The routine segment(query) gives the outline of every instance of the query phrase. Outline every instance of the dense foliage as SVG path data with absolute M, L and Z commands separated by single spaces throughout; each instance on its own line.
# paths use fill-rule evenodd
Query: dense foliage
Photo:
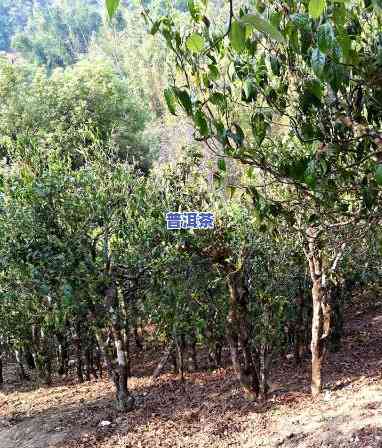
M 135 403 L 126 383 L 132 370 L 130 350 L 161 346 L 165 354 L 153 375 L 158 376 L 169 358 L 182 379 L 186 371 L 231 364 L 248 398 L 266 397 L 272 367 L 287 355 L 300 364 L 311 355 L 313 395 L 322 389 L 321 372 L 326 350 L 340 350 L 345 308 L 351 306 L 353 290 L 379 283 L 381 254 L 381 219 L 382 67 L 381 10 L 377 2 L 274 1 L 235 5 L 191 1 L 169 8 L 162 2 L 145 4 L 142 19 L 136 6 L 120 7 L 117 0 L 106 0 L 107 20 L 98 2 L 60 2 L 33 4 L 33 15 L 25 14 L 2 40 L 7 51 L 13 41 L 21 59 L 10 61 L 3 57 L 0 67 L 0 137 L 1 157 L 0 252 L 0 350 L 14 356 L 20 377 L 26 380 L 29 370 L 37 369 L 42 382 L 50 383 L 54 374 L 67 375 L 74 361 L 79 382 L 100 376 L 105 367 L 115 386 L 118 408 L 128 411 Z M 165 213 L 172 211 L 213 212 L 214 228 L 166 230 Z M 15 11 L 3 1 L 7 12 L 0 14 L 1 20 L 11 20 Z
M 138 100 L 127 83 L 118 79 L 111 65 L 97 59 L 82 61 L 65 70 L 56 69 L 49 77 L 43 68 L 32 74 L 14 65 L 3 63 L 1 83 L 1 110 L 0 127 L 3 155 L 11 159 L 19 157 L 25 158 L 32 157 L 35 149 L 48 152 L 53 148 L 58 150 L 62 158 L 70 158 L 76 167 L 84 163 L 88 154 L 97 151 L 98 146 L 112 146 L 120 158 L 138 162 L 147 168 L 150 157 L 150 147 L 143 139 L 142 134 L 144 126 L 150 115 L 140 107 Z
M 74 63 L 81 55 L 86 54 L 91 40 L 97 33 L 102 23 L 102 17 L 96 2 L 85 3 L 78 1 L 60 1 L 49 4 L 39 8 L 35 8 L 33 12 L 28 18 L 27 23 L 13 36 L 12 47 L 34 63 L 46 65 L 49 69 L 59 66 L 65 66 Z
M 144 15 L 153 35 L 160 32 L 174 55 L 180 78 L 164 92 L 170 113 L 176 114 L 179 105 L 192 120 L 198 137 L 219 157 L 219 169 L 225 173 L 225 158 L 233 158 L 250 167 L 249 177 L 256 180 L 246 188 L 253 199 L 254 209 L 260 221 L 270 221 L 270 226 L 276 233 L 281 222 L 285 222 L 296 232 L 304 250 L 312 282 L 313 314 L 312 353 L 312 391 L 315 395 L 321 391 L 321 366 L 325 351 L 325 343 L 331 332 L 330 280 L 336 273 L 338 263 L 348 243 L 348 238 L 344 238 L 344 229 L 350 225 L 353 239 L 380 220 L 381 150 L 382 88 L 380 76 L 382 64 L 381 29 L 381 10 L 377 2 L 329 2 L 312 0 L 303 2 L 257 2 L 255 7 L 245 6 L 235 9 L 233 2 L 229 2 L 228 23 L 225 31 L 208 16 L 207 3 L 189 2 L 190 17 L 187 25 L 180 27 L 172 14 L 152 20 L 148 10 Z

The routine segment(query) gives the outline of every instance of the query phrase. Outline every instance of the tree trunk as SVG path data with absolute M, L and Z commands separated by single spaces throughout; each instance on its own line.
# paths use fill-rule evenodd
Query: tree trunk
M 142 340 L 143 340 L 142 336 L 139 335 L 138 326 L 138 322 L 134 322 L 133 328 L 134 334 L 135 343 L 136 347 L 139 351 L 142 351 L 143 349 L 143 345 Z
M 97 375 L 94 368 L 93 363 L 93 348 L 90 340 L 88 343 L 85 350 L 85 373 L 86 381 L 91 381 L 91 375 L 93 375 L 95 379 L 97 379 Z
M 210 369 L 214 369 L 222 366 L 222 354 L 223 344 L 222 339 L 218 338 L 219 339 L 208 343 L 208 368 Z
M 176 351 L 176 347 L 175 345 L 175 349 L 172 350 L 170 354 L 171 361 L 173 369 L 173 373 L 175 374 L 178 373 L 178 365 Z
M 58 373 L 61 375 L 67 375 L 68 373 L 69 350 L 68 343 L 66 338 L 63 334 L 57 333 L 56 335 L 58 343 Z
M 2 388 L 4 382 L 3 373 L 3 356 L 1 352 L 0 353 L 0 388 Z
M 18 376 L 21 381 L 28 380 L 29 380 L 29 376 L 26 374 L 22 360 L 22 356 L 20 351 L 19 350 L 15 350 L 15 356 L 17 365 L 16 367 L 16 371 Z
M 117 288 L 113 285 L 106 289 L 105 297 L 107 305 L 109 309 L 111 318 L 112 330 L 116 352 L 117 364 L 116 369 L 116 373 L 114 376 L 114 380 L 117 391 L 117 406 L 120 411 L 128 411 L 133 409 L 135 400 L 128 390 L 128 358 L 126 348 L 122 334 L 122 326 L 120 314 L 120 308 L 118 300 Z
M 82 354 L 81 339 L 79 333 L 79 323 L 77 326 L 75 335 L 73 337 L 73 342 L 75 349 L 76 368 L 76 372 L 79 383 L 80 383 L 84 382 L 83 371 Z
M 189 358 L 189 363 L 193 371 L 196 372 L 198 371 L 197 348 L 196 350 L 197 343 L 197 339 L 195 333 L 193 332 L 190 337 L 190 342 L 191 354 Z
M 295 334 L 294 347 L 295 361 L 297 365 L 300 365 L 304 354 L 305 346 L 305 335 L 304 328 L 305 330 L 304 319 L 304 294 L 301 290 L 297 300 L 297 316 L 295 324 Z
M 328 347 L 330 351 L 334 353 L 339 351 L 341 347 L 341 341 L 343 333 L 343 289 L 338 285 L 333 284 L 330 287 L 329 293 L 330 297 L 330 302 L 332 306 L 332 328 L 330 336 L 329 341 Z
M 31 350 L 29 347 L 25 349 L 25 357 L 26 363 L 29 369 L 34 370 L 36 367 L 33 355 Z
M 306 253 L 308 258 L 309 266 L 312 282 L 312 303 L 313 307 L 311 348 L 312 362 L 311 392 L 314 397 L 320 394 L 322 390 L 322 367 L 326 351 L 327 340 L 330 334 L 332 321 L 332 309 L 328 295 L 327 278 L 323 262 L 321 249 L 318 247 L 317 236 L 313 231 L 308 232 L 308 246 L 309 250 Z
M 184 357 L 185 343 L 185 339 L 184 334 L 179 335 L 181 336 L 174 335 L 175 342 L 177 351 L 178 363 L 178 372 L 180 376 L 182 383 L 184 380 Z
M 260 364 L 260 389 L 262 397 L 266 399 L 268 393 L 269 387 L 268 382 L 269 376 L 269 372 L 272 359 L 272 353 L 270 347 L 266 344 L 262 344 L 260 351 L 261 355 Z
M 51 385 L 51 375 L 52 371 L 51 356 L 51 346 L 49 338 L 43 328 L 42 328 L 33 324 L 32 329 L 32 354 L 35 365 L 38 371 L 39 378 L 47 385 Z
M 103 376 L 102 357 L 101 351 L 98 345 L 95 349 L 95 353 L 94 358 L 96 368 L 98 371 L 99 377 L 102 378 Z
M 96 330 L 95 335 L 96 335 L 96 339 L 99 347 L 100 357 L 101 357 L 105 360 L 106 366 L 109 376 L 113 381 L 116 384 L 114 368 L 112 360 L 112 357 L 105 342 L 101 331 L 100 330 Z
M 152 376 L 152 380 L 156 379 L 161 373 L 164 367 L 170 356 L 170 355 L 173 348 L 174 342 L 173 339 L 164 352 Z
M 312 323 L 312 336 L 311 343 L 312 365 L 311 391 L 313 396 L 316 396 L 321 393 L 322 387 L 322 380 L 321 376 L 322 364 L 324 356 L 324 342 L 322 338 L 323 332 L 323 322 L 322 303 L 324 294 L 321 283 L 321 278 L 314 281 L 312 289 L 313 312 Z
M 222 354 L 223 344 L 222 342 L 218 340 L 219 341 L 215 342 L 214 354 L 215 362 L 217 367 L 221 367 L 222 365 Z
M 131 375 L 131 369 L 130 348 L 130 318 L 129 313 L 131 308 L 129 305 L 131 300 L 134 300 L 135 297 L 131 298 L 131 292 L 127 290 L 124 290 L 123 295 L 123 310 L 124 324 L 122 334 L 127 356 L 127 373 L 129 378 Z
M 228 273 L 229 303 L 229 310 L 227 318 L 227 337 L 230 348 L 232 363 L 238 378 L 248 398 L 255 399 L 259 396 L 260 386 L 258 372 L 259 363 L 258 357 L 251 346 L 251 326 L 249 316 L 249 305 L 248 290 L 244 280 L 242 270 Z M 242 354 L 240 357 L 238 344 L 240 344 L 242 350 Z
M 52 350 L 51 343 L 50 339 L 46 333 L 42 328 L 41 331 L 41 343 L 42 353 L 40 354 L 43 361 L 43 380 L 46 385 L 51 385 L 52 365 Z
M 112 360 L 111 352 L 106 345 L 101 331 L 96 331 L 96 338 L 102 355 L 105 360 L 109 376 L 112 380 L 116 389 L 116 398 L 117 408 L 122 411 L 128 411 L 134 408 L 134 399 L 130 394 L 127 387 L 127 374 L 126 369 L 123 368 L 123 348 L 120 347 L 122 340 L 115 340 L 115 344 L 117 351 L 117 356 L 119 353 L 119 359 L 117 359 L 117 366 L 115 366 Z
M 124 350 L 122 337 L 116 333 L 113 332 L 114 334 L 116 350 L 117 350 L 117 366 L 118 372 L 117 395 L 117 401 L 118 409 L 122 411 L 128 411 L 132 409 L 134 405 L 134 398 L 130 394 L 128 387 L 128 377 L 127 360 L 126 351 Z

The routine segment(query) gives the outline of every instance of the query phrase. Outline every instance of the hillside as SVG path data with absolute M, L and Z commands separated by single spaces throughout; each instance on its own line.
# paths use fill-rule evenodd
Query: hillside
M 251 403 L 243 399 L 230 368 L 189 374 L 183 385 L 172 373 L 165 373 L 152 383 L 149 376 L 156 364 L 158 356 L 152 351 L 146 354 L 144 359 L 134 356 L 133 378 L 129 382 L 137 401 L 137 408 L 132 412 L 125 414 L 118 413 L 113 406 L 112 385 L 106 379 L 78 385 L 69 379 L 65 382 L 57 380 L 52 387 L 34 388 L 33 384 L 24 384 L 22 388 L 15 382 L 7 383 L 0 396 L 0 448 L 29 448 L 64 447 L 68 448 L 155 447 L 281 447 L 310 448 L 327 447 L 376 448 L 382 446 L 382 379 L 381 375 L 382 355 L 382 307 L 378 304 L 370 310 L 347 310 L 352 317 L 346 328 L 343 351 L 331 355 L 331 369 L 327 374 L 327 386 L 321 398 L 314 401 L 308 393 L 308 360 L 301 369 L 296 369 L 292 360 L 282 362 L 283 369 L 276 369 L 274 382 L 286 390 L 272 395 L 266 403 Z

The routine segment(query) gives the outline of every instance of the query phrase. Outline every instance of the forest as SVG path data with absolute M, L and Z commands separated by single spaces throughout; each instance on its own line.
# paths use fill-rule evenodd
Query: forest
M 382 448 L 382 0 L 45 0 L 0 0 L 0 448 L 219 447 Z

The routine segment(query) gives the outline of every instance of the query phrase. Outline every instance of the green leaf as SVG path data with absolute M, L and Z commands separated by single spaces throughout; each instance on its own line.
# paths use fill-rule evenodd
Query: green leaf
M 175 100 L 176 100 L 173 89 L 171 88 L 166 88 L 164 91 L 164 95 L 167 106 L 171 114 L 176 115 L 176 109 Z
M 305 172 L 307 168 L 307 160 L 303 158 L 302 159 L 298 159 L 294 161 L 289 165 L 286 166 L 286 172 L 292 177 L 297 180 L 303 180 L 304 178 Z
M 326 58 L 325 59 L 325 54 L 321 52 L 319 48 L 314 48 L 312 51 L 311 62 L 312 68 L 314 72 L 315 72 L 317 76 L 321 75 L 322 72 L 324 67 Z
M 254 26 L 257 30 L 263 33 L 269 35 L 273 39 L 281 43 L 285 43 L 285 39 L 281 32 L 269 22 L 257 15 L 247 15 L 241 18 L 242 23 Z
M 202 73 L 202 80 L 205 87 L 209 89 L 213 87 L 211 83 L 211 79 L 209 78 L 209 74 L 205 73 Z
M 188 0 L 187 5 L 188 3 L 188 8 L 190 12 L 191 16 L 195 21 L 199 21 L 201 17 L 201 13 L 200 6 L 193 0 Z
M 112 19 L 114 16 L 118 8 L 120 1 L 121 0 L 106 0 L 106 6 L 108 13 L 110 19 Z
M 326 0 L 310 0 L 308 11 L 309 9 L 309 14 L 312 18 L 316 19 L 320 17 L 326 8 Z
M 291 17 L 292 22 L 301 30 L 307 31 L 310 30 L 310 20 L 308 16 L 300 13 L 295 13 L 297 14 L 293 14 Z
M 210 102 L 221 109 L 225 109 L 227 102 L 226 104 L 226 99 L 225 95 L 219 92 L 214 92 L 209 99 Z
M 270 22 L 275 28 L 279 27 L 281 20 L 283 16 L 284 15 L 280 12 L 282 11 L 274 11 L 270 16 Z
M 256 93 L 257 93 L 253 82 L 252 81 L 247 79 L 247 80 L 244 81 L 243 88 L 245 94 L 245 98 L 248 102 L 256 98 Z
M 190 96 L 186 90 L 182 90 L 177 88 L 174 88 L 173 90 L 179 102 L 188 115 L 192 115 L 192 104 Z
M 339 30 L 343 31 L 344 25 L 346 21 L 347 10 L 344 4 L 337 3 L 334 5 L 333 14 L 333 21 L 335 24 L 337 28 L 337 30 Z
M 216 134 L 218 139 L 222 144 L 226 144 L 227 140 L 226 134 L 226 130 L 223 123 L 221 121 L 217 121 L 215 119 L 213 123 L 216 130 Z
M 276 57 L 272 55 L 270 58 L 270 62 L 272 73 L 277 76 L 281 75 L 280 74 L 281 65 L 279 59 Z
M 302 93 L 300 96 L 300 106 L 303 112 L 306 113 L 313 107 L 317 108 L 321 107 L 321 100 L 323 92 L 323 87 L 318 79 L 307 79 L 303 85 Z
M 345 70 L 344 66 L 342 65 L 331 62 L 325 66 L 325 78 L 330 84 L 333 90 L 336 92 L 340 89 L 342 85 L 347 83 L 348 77 Z
M 236 191 L 236 187 L 231 185 L 227 187 L 227 189 L 229 193 L 230 200 L 232 199 Z
M 337 40 L 342 52 L 344 60 L 347 64 L 350 53 L 351 47 L 351 41 L 350 36 L 346 35 L 344 35 L 339 37 L 338 36 Z
M 150 34 L 155 35 L 158 31 L 160 27 L 162 21 L 160 20 L 158 20 L 154 22 L 150 30 Z
M 375 179 L 378 185 L 382 185 L 382 164 L 380 164 L 376 167 L 375 174 Z
M 321 25 L 320 25 L 317 31 L 317 41 L 320 51 L 325 52 L 333 47 L 335 43 L 335 37 L 333 29 L 330 23 L 328 22 L 327 22 Z
M 189 50 L 194 53 L 199 53 L 203 50 L 205 43 L 203 36 L 197 33 L 193 33 L 187 38 L 186 42 L 186 45 Z
M 209 70 L 209 78 L 214 81 L 215 81 L 219 78 L 220 74 L 218 69 L 216 65 L 212 64 L 211 64 L 208 66 Z
M 238 146 L 242 146 L 245 137 L 244 133 L 242 129 L 239 125 L 235 123 L 233 126 L 234 126 L 235 130 L 234 139 Z
M 224 159 L 218 159 L 218 167 L 220 171 L 226 172 L 226 164 Z
M 230 37 L 231 44 L 234 50 L 240 53 L 241 52 L 245 49 L 245 26 L 243 26 L 240 22 L 236 21 L 235 20 L 232 24 L 231 28 Z
M 305 176 L 305 183 L 310 187 L 314 190 L 317 184 L 317 178 L 315 174 L 309 174 Z
M 264 114 L 260 113 L 256 113 L 252 118 L 251 120 L 252 130 L 254 137 L 258 145 L 262 145 L 261 144 L 265 137 L 268 126 L 268 124 L 265 120 Z
M 377 12 L 381 12 L 382 10 L 382 0 L 372 0 L 372 3 L 374 8 Z
M 198 130 L 203 137 L 207 137 L 209 133 L 209 130 L 207 120 L 204 113 L 200 109 L 195 112 L 194 119 L 195 124 Z

